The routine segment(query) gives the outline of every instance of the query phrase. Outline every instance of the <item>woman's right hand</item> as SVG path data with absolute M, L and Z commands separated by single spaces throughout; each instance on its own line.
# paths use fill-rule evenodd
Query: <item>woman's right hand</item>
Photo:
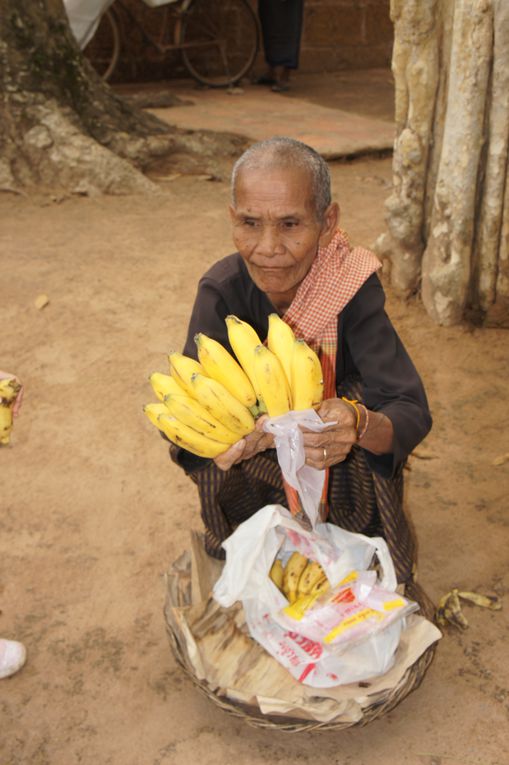
M 274 447 L 274 442 L 273 435 L 265 432 L 263 429 L 263 423 L 267 419 L 267 415 L 263 415 L 256 422 L 255 430 L 235 443 L 226 451 L 214 459 L 214 461 L 218 468 L 224 471 L 229 470 L 233 465 L 250 458 L 261 452 Z

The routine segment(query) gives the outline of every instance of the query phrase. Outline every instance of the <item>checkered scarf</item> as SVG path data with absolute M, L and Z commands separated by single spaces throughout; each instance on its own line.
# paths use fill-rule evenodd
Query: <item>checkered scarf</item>
M 324 399 L 336 397 L 336 371 L 338 315 L 370 276 L 381 267 L 381 263 L 372 252 L 361 247 L 351 248 L 345 231 L 338 229 L 327 247 L 320 248 L 307 275 L 299 287 L 289 308 L 283 317 L 284 321 L 291 326 L 296 336 L 305 340 L 318 354 L 322 365 L 324 384 Z M 296 491 L 285 484 L 289 508 L 293 514 L 298 514 L 301 509 Z M 327 469 L 319 516 L 324 520 L 327 515 L 327 494 L 329 469 Z

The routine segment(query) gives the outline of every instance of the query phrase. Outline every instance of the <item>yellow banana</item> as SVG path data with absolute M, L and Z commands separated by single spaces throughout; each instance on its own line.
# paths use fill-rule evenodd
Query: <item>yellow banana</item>
M 322 566 L 316 561 L 310 560 L 303 571 L 299 580 L 297 589 L 298 591 L 298 595 L 306 595 L 310 594 L 317 583 L 322 580 L 325 575 Z
M 217 442 L 205 435 L 196 431 L 168 414 L 161 414 L 159 417 L 159 427 L 163 432 L 173 443 L 198 456 L 206 458 L 214 458 L 229 448 L 227 444 Z
M 296 339 L 294 343 L 291 370 L 291 386 L 293 410 L 301 410 L 320 407 L 323 397 L 323 375 L 320 361 L 317 355 L 307 344 L 304 340 Z
M 448 623 L 462 630 L 467 629 L 469 625 L 467 620 L 461 610 L 461 606 L 457 589 L 453 589 L 441 598 L 439 602 L 436 614 L 437 622 L 442 626 L 447 626 Z
M 150 375 L 149 381 L 155 393 L 160 400 L 163 401 L 165 396 L 170 394 L 181 395 L 186 395 L 185 391 L 178 383 L 174 377 L 156 372 Z
M 276 355 L 260 343 L 254 350 L 254 370 L 256 377 L 256 387 L 260 399 L 263 403 L 269 415 L 273 417 L 287 413 L 292 407 L 290 391 L 283 368 Z
M 307 558 L 295 550 L 290 557 L 284 569 L 283 580 L 283 591 L 291 605 L 297 600 L 298 586 L 299 580 L 308 562 Z
M 164 398 L 165 405 L 169 414 L 175 417 L 181 422 L 208 437 L 219 442 L 230 445 L 239 440 L 239 435 L 229 430 L 220 422 L 196 400 L 187 395 L 176 395 L 170 394 Z
M 13 422 L 13 418 L 12 405 L 2 403 L 0 406 L 0 445 L 6 445 L 10 443 L 10 438 Z
M 322 594 L 328 591 L 330 587 L 330 582 L 324 574 L 323 578 L 318 581 L 313 587 L 311 591 L 310 595 L 317 596 Z
M 202 374 L 192 374 L 191 383 L 194 398 L 221 423 L 229 430 L 237 434 L 237 440 L 253 431 L 255 426 L 254 418 L 246 407 L 242 404 L 219 382 Z
M 200 332 L 194 337 L 198 350 L 199 360 L 207 375 L 221 383 L 234 396 L 245 406 L 249 408 L 256 404 L 257 397 L 253 387 L 248 377 L 240 365 L 220 343 Z
M 458 591 L 458 595 L 460 599 L 466 600 L 478 606 L 487 608 L 491 610 L 501 610 L 502 605 L 498 596 L 487 596 L 480 593 L 468 591 Z
M 278 588 L 281 592 L 283 588 L 283 584 L 284 568 L 282 562 L 279 558 L 276 558 L 273 563 L 269 573 L 270 578 Z
M 228 315 L 225 320 L 230 344 L 241 366 L 251 382 L 258 398 L 258 392 L 256 384 L 256 376 L 254 372 L 254 348 L 261 343 L 261 341 L 255 330 L 247 323 L 239 319 L 233 315 Z
M 6 403 L 13 403 L 19 392 L 21 388 L 21 384 L 18 383 L 15 379 L 11 378 L 5 378 L 0 381 L 0 400 Z
M 153 425 L 157 427 L 162 430 L 158 420 L 160 414 L 167 414 L 169 413 L 164 403 L 158 403 L 150 403 L 146 405 L 143 410 L 146 415 Z
M 168 357 L 171 375 L 184 390 L 186 392 L 194 398 L 193 386 L 191 384 L 191 379 L 192 375 L 198 373 L 205 374 L 205 371 L 199 362 L 178 352 L 171 352 Z
M 269 315 L 268 325 L 267 346 L 278 358 L 284 370 L 289 386 L 291 385 L 291 365 L 295 339 L 293 331 L 289 325 L 281 319 L 277 313 L 273 313 Z

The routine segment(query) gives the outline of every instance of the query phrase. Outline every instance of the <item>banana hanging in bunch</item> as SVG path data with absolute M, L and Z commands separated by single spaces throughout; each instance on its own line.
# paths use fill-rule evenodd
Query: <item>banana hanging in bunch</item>
M 253 327 L 231 314 L 225 319 L 229 341 L 235 354 L 236 360 L 219 342 L 200 332 L 195 337 L 199 361 L 177 352 L 169 353 L 170 376 L 156 372 L 150 375 L 149 381 L 160 403 L 148 404 L 144 409 L 146 415 L 171 441 L 193 453 L 205 457 L 215 457 L 255 429 L 255 417 L 263 411 L 274 417 L 285 414 L 292 409 L 303 409 L 320 406 L 323 393 L 322 369 L 317 356 L 304 341 L 295 339 L 293 331 L 275 312 L 269 316 L 268 348 L 264 346 Z M 295 565 L 293 561 L 289 573 L 285 568 L 285 577 L 293 582 Z
M 289 325 L 279 317 L 278 313 L 273 313 L 269 315 L 268 325 L 267 346 L 278 358 L 282 366 L 289 385 L 291 385 L 291 367 L 295 338 L 293 331 Z
M 178 383 L 174 377 L 161 373 L 155 372 L 150 375 L 149 381 L 156 395 L 160 401 L 163 401 L 165 397 L 170 394 L 179 395 L 185 395 L 185 391 Z
M 169 414 L 168 410 L 164 403 L 157 402 L 159 403 L 150 403 L 144 406 L 143 410 L 146 415 L 152 424 L 162 430 L 160 426 L 158 418 L 162 414 Z
M 13 407 L 17 396 L 22 386 L 12 378 L 10 379 L 4 379 L 0 381 L 0 445 L 6 445 L 10 443 L 10 436 L 13 424 Z
M 256 406 L 257 396 L 249 378 L 240 365 L 220 343 L 200 332 L 194 338 L 198 351 L 198 358 L 206 374 L 219 382 L 236 398 L 246 407 L 251 409 Z
M 308 559 L 299 552 L 295 551 L 291 555 L 284 569 L 283 580 L 283 591 L 291 605 L 298 599 L 298 586 L 300 578 L 308 563 Z
M 249 410 L 240 402 L 218 381 L 196 372 L 191 377 L 190 385 L 194 398 L 214 417 L 228 429 L 237 435 L 237 440 L 253 431 L 255 427 L 255 421 Z
M 192 375 L 198 373 L 205 374 L 204 370 L 199 362 L 178 352 L 171 352 L 168 357 L 171 375 L 185 392 L 192 397 L 194 396 L 191 380 Z
M 259 398 L 259 394 L 254 366 L 254 349 L 261 344 L 261 340 L 252 326 L 233 315 L 230 315 L 225 318 L 229 342 L 242 368 L 248 377 L 255 391 L 257 398 Z
M 164 402 L 166 410 L 165 414 L 170 414 L 184 424 L 194 429 L 199 433 L 219 442 L 230 445 L 239 440 L 239 435 L 228 429 L 197 401 L 189 396 L 169 394 L 165 397 Z
M 256 385 L 261 403 L 271 418 L 288 413 L 292 408 L 292 404 L 290 391 L 283 368 L 277 356 L 264 346 L 260 344 L 254 350 L 254 372 L 256 376 Z
M 186 425 L 176 418 L 168 414 L 160 414 L 158 418 L 158 426 L 162 431 L 173 443 L 198 456 L 206 458 L 212 458 L 216 457 L 222 453 L 228 448 L 227 444 L 216 441 Z
M 163 432 L 172 442 L 199 456 L 213 458 L 224 452 L 231 444 L 240 439 L 238 435 L 228 430 L 211 416 L 198 402 L 185 394 L 182 390 L 180 395 L 170 394 L 165 397 L 165 402 L 151 403 L 144 406 L 144 412 L 153 425 Z
M 276 314 L 270 314 L 269 319 L 269 327 L 267 341 L 268 347 L 278 358 L 282 365 L 290 387 L 293 410 L 299 411 L 310 408 L 319 408 L 323 398 L 323 377 L 321 364 L 317 355 L 304 340 L 295 338 L 292 328 Z
M 321 364 L 317 355 L 303 339 L 295 339 L 291 361 L 291 385 L 293 409 L 297 411 L 312 408 L 318 408 L 322 402 L 323 396 L 323 376 Z

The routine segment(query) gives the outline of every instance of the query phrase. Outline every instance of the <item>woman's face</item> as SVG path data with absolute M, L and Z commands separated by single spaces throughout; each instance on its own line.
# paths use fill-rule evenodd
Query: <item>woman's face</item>
M 338 220 L 338 207 L 333 203 L 327 210 L 322 221 L 317 221 L 309 173 L 303 167 L 285 168 L 242 170 L 238 176 L 235 198 L 237 203 L 230 210 L 233 227 L 233 241 L 246 264 L 249 274 L 257 286 L 266 293 L 276 307 L 287 307 L 291 302 L 300 284 L 308 272 L 320 246 L 326 246 L 333 236 Z

